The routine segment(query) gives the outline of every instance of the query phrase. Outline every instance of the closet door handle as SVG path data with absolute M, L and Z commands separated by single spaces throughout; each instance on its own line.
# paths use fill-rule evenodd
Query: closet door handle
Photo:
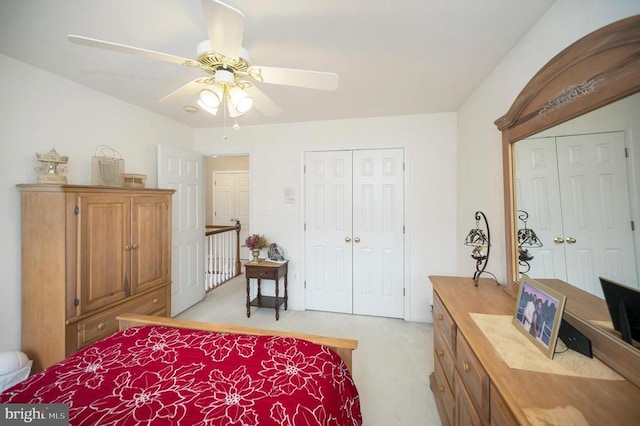
M 575 238 L 571 237 L 567 237 L 566 240 L 566 241 L 568 244 L 572 244 L 576 243 L 577 240 Z
M 360 242 L 360 238 L 359 237 L 355 237 L 354 240 L 355 243 L 359 243 Z
M 560 244 L 564 243 L 564 239 L 561 237 L 557 237 L 553 240 L 556 244 Z
M 133 249 L 138 249 L 139 247 L 140 246 L 136 243 L 135 242 L 132 246 Z
M 350 241 L 351 243 L 351 239 L 348 235 L 346 238 L 345 236 L 345 242 L 349 243 Z

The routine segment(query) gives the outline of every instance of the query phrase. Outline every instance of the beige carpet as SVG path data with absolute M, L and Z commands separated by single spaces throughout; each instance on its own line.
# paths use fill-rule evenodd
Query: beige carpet
M 409 426 L 440 425 L 440 420 L 433 396 L 428 386 L 428 376 L 433 369 L 433 336 L 431 324 L 408 322 L 404 320 L 310 311 L 280 311 L 280 320 L 276 322 L 273 309 L 252 307 L 251 317 L 247 318 L 245 305 L 246 299 L 244 274 L 210 292 L 204 300 L 177 316 L 185 319 L 308 333 L 357 339 L 359 344 L 353 358 L 354 378 L 360 394 L 364 426 Z

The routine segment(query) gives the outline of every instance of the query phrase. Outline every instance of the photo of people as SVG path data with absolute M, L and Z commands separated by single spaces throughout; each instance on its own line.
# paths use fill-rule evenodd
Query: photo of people
M 540 289 L 533 286 L 527 281 L 523 279 L 522 284 L 522 293 L 520 298 L 516 315 L 516 319 L 529 334 L 535 339 L 541 342 L 547 349 L 550 343 L 557 309 L 559 303 L 557 299 L 544 292 Z

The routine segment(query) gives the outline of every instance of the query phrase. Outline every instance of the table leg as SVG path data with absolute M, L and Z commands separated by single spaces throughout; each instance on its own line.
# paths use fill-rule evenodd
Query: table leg
M 279 279 L 280 278 L 276 277 L 275 284 L 275 313 L 276 321 L 279 320 Z
M 288 288 L 287 273 L 285 273 L 284 278 L 284 309 L 287 310 L 288 308 Z
M 248 277 L 246 280 L 246 294 L 247 292 L 246 301 L 247 316 L 249 319 L 250 315 L 250 280 Z

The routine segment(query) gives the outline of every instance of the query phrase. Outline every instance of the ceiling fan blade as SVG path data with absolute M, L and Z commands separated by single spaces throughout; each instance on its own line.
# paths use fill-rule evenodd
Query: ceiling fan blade
M 194 105 L 198 98 L 199 92 L 209 86 L 209 84 L 202 80 L 204 79 L 198 78 L 177 89 L 173 92 L 159 100 L 160 103 L 174 103 L 177 105 Z
M 205 18 L 207 22 L 207 30 L 212 50 L 227 57 L 237 60 L 241 53 L 241 48 L 243 36 L 245 15 L 242 12 L 226 4 L 216 0 L 202 0 L 203 7 Z
M 100 40 L 76 35 L 68 35 L 68 39 L 72 42 L 81 45 L 109 50 L 116 52 L 126 53 L 150 58 L 163 61 L 170 62 L 182 65 L 199 67 L 199 63 L 190 59 L 180 57 L 145 49 Z
M 331 91 L 336 90 L 339 82 L 339 76 L 334 73 L 311 71 L 286 68 L 259 66 L 251 66 L 248 70 L 249 74 L 256 79 L 265 83 L 284 85 L 308 88 Z
M 254 85 L 252 85 L 243 90 L 253 98 L 254 103 L 254 107 L 264 115 L 268 117 L 274 116 L 282 112 L 282 110 L 263 92 Z

